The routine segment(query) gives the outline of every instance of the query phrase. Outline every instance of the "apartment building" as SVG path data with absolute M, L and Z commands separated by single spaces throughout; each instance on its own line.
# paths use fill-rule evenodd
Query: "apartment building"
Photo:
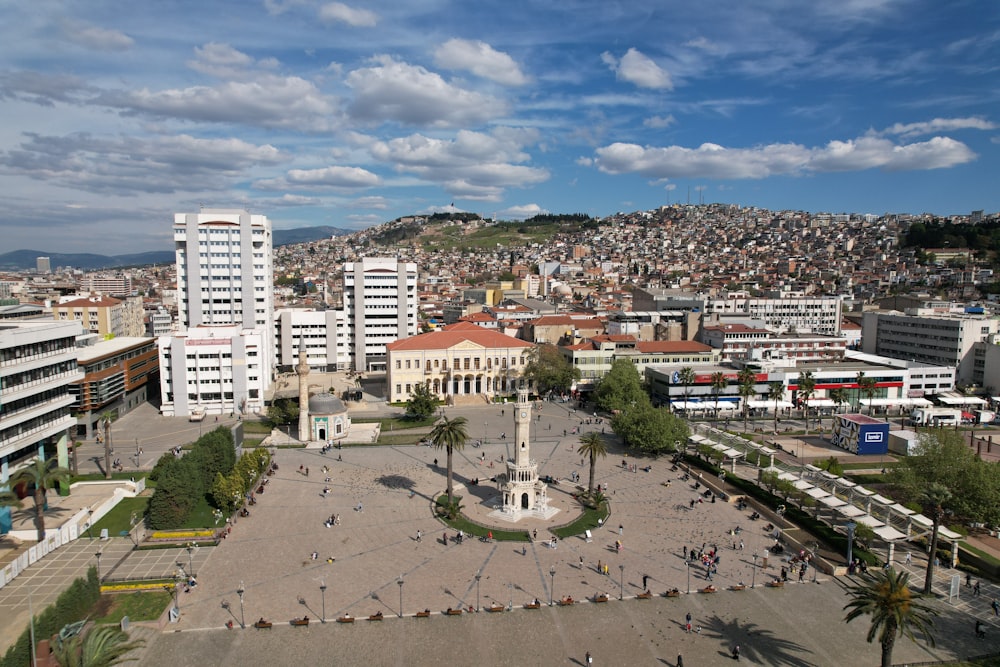
M 78 342 L 78 363 L 84 376 L 69 386 L 74 399 L 72 410 L 76 418 L 77 433 L 84 438 L 94 438 L 104 414 L 113 413 L 116 417 L 128 413 L 136 407 L 148 401 L 151 390 L 158 390 L 159 368 L 157 344 L 153 338 L 139 337 L 125 337 L 103 340 L 92 337 L 82 337 Z
M 329 372 L 349 369 L 352 360 L 346 336 L 342 335 L 346 325 L 345 312 L 341 310 L 301 309 L 278 309 L 275 314 L 275 336 L 276 346 L 275 357 L 277 368 L 280 372 L 292 372 L 299 361 L 299 351 L 304 346 L 307 356 L 307 363 L 312 371 Z
M 387 344 L 418 334 L 417 265 L 411 262 L 400 262 L 395 258 L 372 257 L 356 262 L 345 263 L 343 273 L 343 292 L 346 321 L 346 340 L 351 352 L 351 365 L 353 370 L 361 372 L 385 372 L 387 364 Z
M 59 303 L 52 306 L 53 317 L 58 321 L 77 321 L 81 323 L 85 331 L 103 336 L 125 336 L 125 309 L 122 301 L 112 297 L 100 295 L 83 297 L 67 298 Z

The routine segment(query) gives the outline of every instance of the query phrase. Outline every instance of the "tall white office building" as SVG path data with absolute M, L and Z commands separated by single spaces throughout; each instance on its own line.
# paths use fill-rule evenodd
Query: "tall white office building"
M 160 341 L 162 412 L 168 415 L 187 415 L 196 405 L 209 413 L 223 413 L 235 411 L 256 412 L 263 408 L 264 393 L 271 383 L 274 365 L 274 309 L 271 223 L 266 216 L 239 209 L 202 209 L 199 213 L 175 214 L 173 229 L 175 242 L 179 332 Z M 229 353 L 212 354 L 218 361 L 218 367 L 188 350 L 182 356 L 170 352 L 195 345 L 209 344 L 213 347 L 223 344 L 231 349 Z M 253 353 L 253 363 L 241 362 L 244 346 Z
M 353 369 L 360 372 L 386 372 L 386 344 L 415 335 L 418 331 L 417 268 L 414 262 L 403 263 L 394 258 L 375 258 L 345 263 L 343 274 L 344 288 L 343 293 L 347 342 L 351 356 Z

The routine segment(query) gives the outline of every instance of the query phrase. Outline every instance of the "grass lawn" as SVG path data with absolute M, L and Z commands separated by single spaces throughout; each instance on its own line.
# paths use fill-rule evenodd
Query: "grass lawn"
M 360 423 L 380 423 L 382 432 L 384 433 L 399 430 L 403 430 L 433 426 L 437 419 L 433 416 L 425 419 L 416 420 L 416 419 L 391 418 L 379 419 L 355 419 L 351 422 Z
M 272 430 L 272 426 L 267 423 L 256 421 L 244 421 L 243 424 L 244 433 L 249 433 L 269 435 Z
M 214 507 L 210 505 L 206 497 L 202 497 L 197 504 L 188 519 L 181 525 L 173 527 L 179 529 L 183 529 L 204 528 L 209 529 L 217 526 L 215 517 L 213 513 Z
M 243 446 L 245 448 L 254 448 L 259 447 L 264 438 L 252 438 L 244 437 Z
M 477 537 L 481 537 L 485 536 L 492 530 L 494 540 L 501 541 L 507 541 L 524 542 L 529 540 L 529 535 L 527 531 L 523 530 L 512 531 L 508 530 L 500 530 L 479 525 L 462 516 L 452 520 L 442 516 L 442 520 L 452 529 L 456 531 L 461 530 L 465 533 Z M 438 505 L 446 504 L 447 500 L 447 495 L 441 495 L 437 501 Z M 462 499 L 459 495 L 454 497 L 458 500 Z
M 399 432 L 388 434 L 384 432 L 380 436 L 377 442 L 378 445 L 416 445 L 423 438 L 423 434 L 417 434 L 413 433 L 409 434 Z M 349 447 L 351 445 L 344 445 Z
M 844 470 L 854 470 L 879 469 L 880 467 L 879 463 L 841 463 L 841 468 Z M 881 467 L 883 467 L 888 470 L 899 465 L 897 461 L 893 460 L 887 460 L 882 463 Z
M 100 481 L 107 481 L 104 475 L 100 473 L 91 473 L 87 474 L 77 475 L 71 477 L 70 483 Z M 129 472 L 113 472 L 111 476 L 111 480 L 130 480 L 134 478 L 140 478 L 145 475 L 141 472 L 137 474 L 135 471 Z M 147 477 L 147 487 L 155 487 L 155 483 L 151 482 Z
M 154 621 L 160 616 L 172 600 L 172 594 L 165 591 L 143 592 L 108 594 L 102 595 L 93 611 L 95 622 L 99 624 L 118 624 L 124 616 L 128 616 L 131 621 Z
M 122 531 L 127 531 L 131 529 L 130 519 L 135 511 L 140 522 L 146 511 L 150 498 L 145 496 L 135 498 L 124 498 L 107 514 L 93 525 L 91 532 L 99 535 L 102 529 L 107 528 L 109 536 L 116 537 L 120 535 Z
M 555 529 L 552 531 L 558 538 L 563 539 L 574 536 L 583 534 L 586 530 L 595 530 L 599 525 L 599 521 L 603 521 L 608 515 L 607 505 L 606 503 L 598 509 L 593 509 L 581 506 L 584 512 L 577 520 L 565 526 Z

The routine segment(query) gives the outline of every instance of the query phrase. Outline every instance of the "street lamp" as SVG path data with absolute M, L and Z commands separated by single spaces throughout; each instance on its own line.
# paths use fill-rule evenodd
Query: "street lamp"
M 324 580 L 321 580 L 320 588 L 322 600 L 322 610 L 321 623 L 325 623 L 325 591 L 328 590 Z
M 100 549 L 95 555 L 97 560 L 97 573 L 99 582 L 101 578 L 101 558 L 103 554 Z
M 240 599 L 241 615 L 240 623 L 241 629 L 245 629 L 244 601 L 244 596 L 245 590 L 244 585 L 241 579 L 240 585 L 237 591 Z
M 686 560 L 687 576 L 687 594 L 690 594 L 691 590 L 690 585 L 690 580 L 691 562 Z
M 476 611 L 479 612 L 480 610 L 480 586 L 481 572 L 477 570 L 475 577 L 477 588 L 477 602 Z
M 619 564 L 620 576 L 620 593 L 619 600 L 623 600 L 623 575 L 625 567 L 624 564 Z
M 753 575 L 751 588 L 755 588 L 755 579 L 757 568 L 757 562 L 759 557 L 757 553 L 754 553 L 752 557 L 753 561 Z
M 816 583 L 817 579 L 817 572 L 818 568 L 816 564 L 818 550 L 819 546 L 818 542 L 814 542 L 813 555 L 812 562 L 811 564 L 813 568 L 813 583 Z
M 404 581 L 401 573 L 397 579 L 397 583 L 399 587 L 399 617 L 402 618 L 403 614 L 403 587 Z
M 555 565 L 551 565 L 549 571 L 551 579 L 550 592 L 550 597 L 549 606 L 552 606 L 553 602 L 554 586 L 554 578 L 556 571 Z
M 194 576 L 193 565 L 193 554 L 195 546 L 190 543 L 186 548 L 189 558 L 189 562 L 188 574 L 191 578 Z

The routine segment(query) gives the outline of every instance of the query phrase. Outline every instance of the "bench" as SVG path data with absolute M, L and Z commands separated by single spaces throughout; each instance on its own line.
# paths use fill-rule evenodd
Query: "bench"
M 253 627 L 257 629 L 271 629 L 273 624 L 271 622 L 259 620 L 253 624 Z M 293 625 L 296 623 L 293 621 Z
M 575 604 L 576 602 L 570 595 L 564 598 L 559 600 L 558 603 L 559 606 L 569 606 Z
M 431 613 L 429 609 L 424 609 L 426 610 L 416 612 L 416 617 L 419 618 L 424 618 L 428 617 L 432 614 Z
M 501 604 L 494 603 L 489 606 L 486 610 L 491 613 L 502 612 L 505 610 L 505 606 Z
M 383 613 L 380 611 L 373 614 L 368 617 L 368 621 L 382 621 L 383 619 Z
M 680 597 L 680 592 L 678 589 L 666 590 L 663 597 L 672 598 Z
M 717 591 L 716 587 L 713 586 L 713 585 L 709 585 L 699 590 L 701 591 L 698 591 L 703 594 L 709 594 L 716 593 Z
M 444 613 L 444 615 L 461 615 L 464 611 L 460 608 L 454 609 L 449 607 Z
M 730 586 L 730 590 L 733 591 L 742 591 L 746 589 L 746 586 L 743 584 L 737 584 L 739 585 L 734 585 Z
M 539 602 L 536 601 L 534 602 L 525 603 L 523 606 L 524 609 L 540 609 L 541 606 Z
M 592 601 L 595 603 L 604 603 L 608 602 L 609 598 L 607 594 L 602 593 L 594 596 Z
M 297 627 L 302 626 L 309 626 L 309 620 L 306 616 L 306 618 L 298 618 L 290 620 L 290 624 Z
M 637 595 L 636 598 L 639 599 L 648 600 L 652 598 L 652 596 L 651 592 L 647 590 Z
M 354 623 L 355 619 L 349 615 L 345 615 L 337 618 L 336 621 L 338 623 Z
M 777 588 L 784 588 L 784 582 L 779 580 L 773 580 L 764 584 L 768 587 Z

